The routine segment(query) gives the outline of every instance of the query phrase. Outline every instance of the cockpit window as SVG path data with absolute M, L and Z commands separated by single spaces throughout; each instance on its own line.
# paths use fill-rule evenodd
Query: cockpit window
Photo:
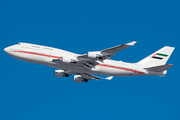
M 18 45 L 20 45 L 20 43 L 15 44 Z

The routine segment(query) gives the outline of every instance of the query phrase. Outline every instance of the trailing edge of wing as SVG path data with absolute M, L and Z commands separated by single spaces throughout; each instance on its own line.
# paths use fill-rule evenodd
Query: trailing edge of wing
M 112 76 L 110 76 L 105 78 L 99 77 L 89 74 L 79 74 L 84 78 L 89 80 L 92 79 L 98 80 L 101 79 L 110 80 L 114 77 Z

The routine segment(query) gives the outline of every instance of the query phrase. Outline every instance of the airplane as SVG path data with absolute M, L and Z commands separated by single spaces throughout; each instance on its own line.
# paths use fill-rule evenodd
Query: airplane
M 110 80 L 115 76 L 139 76 L 156 75 L 163 76 L 167 73 L 167 69 L 168 69 L 174 65 L 170 64 L 166 64 L 167 61 L 175 48 L 175 47 L 164 46 L 164 47 L 145 58 L 136 63 L 129 63 L 121 61 L 116 61 L 111 59 L 114 55 L 116 53 L 124 49 L 134 45 L 137 41 L 132 41 L 132 42 L 125 44 L 120 45 L 110 48 L 99 51 L 91 51 L 86 53 L 88 54 L 77 54 L 67 51 L 64 50 L 51 47 L 34 44 L 26 43 L 21 42 L 11 46 L 5 48 L 4 51 L 8 54 L 13 57 L 21 60 L 38 64 L 42 64 L 59 69 L 54 71 L 54 76 L 59 77 L 69 77 L 69 75 L 77 74 L 73 77 L 73 82 L 87 82 L 92 79 L 98 80 L 101 79 Z M 93 75 L 96 74 L 110 76 L 106 78 L 103 78 Z

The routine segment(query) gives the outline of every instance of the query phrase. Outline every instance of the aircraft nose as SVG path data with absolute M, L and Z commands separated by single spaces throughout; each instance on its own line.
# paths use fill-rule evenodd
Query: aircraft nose
M 8 54 L 11 53 L 10 48 L 12 47 L 10 46 L 5 48 L 4 47 L 4 51 Z
M 8 47 L 4 48 L 4 50 L 7 54 L 8 50 Z

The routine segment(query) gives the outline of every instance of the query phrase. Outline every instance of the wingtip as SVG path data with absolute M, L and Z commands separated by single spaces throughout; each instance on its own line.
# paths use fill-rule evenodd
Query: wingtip
M 110 80 L 115 76 L 110 76 L 104 79 Z
M 131 46 L 132 46 L 138 41 L 133 41 L 132 42 L 125 44 Z

